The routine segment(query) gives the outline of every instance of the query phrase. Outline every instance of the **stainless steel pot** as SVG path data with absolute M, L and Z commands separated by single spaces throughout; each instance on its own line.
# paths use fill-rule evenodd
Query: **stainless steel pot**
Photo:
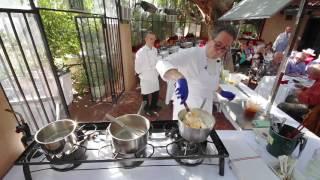
M 185 109 L 181 110 L 178 114 L 178 119 L 179 117 L 178 123 L 179 131 L 182 137 L 187 140 L 194 143 L 197 143 L 205 141 L 210 133 L 211 129 L 212 130 L 215 123 L 215 119 L 212 115 L 207 112 L 202 110 L 199 108 L 193 108 L 192 107 L 191 112 L 197 112 L 203 122 L 208 128 L 199 128 L 201 129 L 195 128 L 191 128 L 189 127 L 183 122 L 185 118 L 185 116 L 187 112 Z
M 150 123 L 148 119 L 140 115 L 134 114 L 128 114 L 115 118 L 118 120 L 122 122 L 128 126 L 136 129 L 140 129 L 144 131 L 146 133 L 141 133 L 141 135 L 138 135 L 129 131 L 115 123 L 110 123 L 110 124 L 107 129 L 107 132 L 111 135 L 112 139 L 112 144 L 114 148 L 116 153 L 126 154 L 131 153 L 135 153 L 142 149 L 146 147 L 147 143 L 148 135 L 149 133 Z
M 62 119 L 64 120 L 58 120 L 51 123 L 42 128 L 36 132 L 35 137 L 35 141 L 40 144 L 41 147 L 45 152 L 46 153 L 50 155 L 55 155 L 63 153 L 68 154 L 72 153 L 77 143 L 77 138 L 75 133 L 76 127 L 77 129 L 77 124 L 75 121 L 67 119 Z

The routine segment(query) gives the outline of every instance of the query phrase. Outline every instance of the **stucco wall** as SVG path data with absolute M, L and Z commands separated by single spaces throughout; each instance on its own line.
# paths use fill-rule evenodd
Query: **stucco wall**
M 291 20 L 285 20 L 285 16 L 279 13 L 266 20 L 262 33 L 261 38 L 267 42 L 273 42 L 279 33 L 283 32 L 286 26 L 290 26 L 293 27 L 295 22 L 295 18 L 294 18 Z
M 14 162 L 17 158 L 22 152 L 24 148 L 20 140 L 21 136 L 21 134 L 17 134 L 15 131 L 16 122 L 15 117 L 10 113 L 3 110 L 8 109 L 10 109 L 8 102 L 4 95 L 2 88 L 0 88 L 0 112 L 1 116 L 0 123 L 0 153 L 1 157 L 0 164 L 0 180 L 8 170 L 13 164 Z
M 124 73 L 125 89 L 127 91 L 129 91 L 134 89 L 136 85 L 136 81 L 134 69 L 134 57 L 132 52 L 131 37 L 131 31 L 130 24 L 125 23 L 121 23 L 120 26 L 120 30 L 121 48 L 122 52 L 123 68 Z
M 284 32 L 285 27 L 288 26 L 294 27 L 295 25 L 295 17 L 292 18 L 292 20 L 286 20 L 284 15 L 280 13 L 277 13 L 277 14 L 266 20 L 262 33 L 261 38 L 267 42 L 274 42 L 279 33 Z M 311 17 L 308 15 L 304 15 L 302 19 L 301 20 L 301 24 L 299 29 L 297 41 L 296 40 L 294 49 L 296 49 L 299 42 L 300 41 L 303 34 L 309 18 Z

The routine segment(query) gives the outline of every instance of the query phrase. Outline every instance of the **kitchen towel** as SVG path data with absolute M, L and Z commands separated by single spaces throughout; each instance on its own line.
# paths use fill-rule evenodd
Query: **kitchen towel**
M 229 157 L 230 159 L 229 163 L 230 167 L 234 173 L 239 179 L 240 180 L 277 180 L 279 179 L 271 170 L 266 164 L 260 156 L 252 149 L 249 146 L 241 137 L 231 137 L 229 138 L 224 140 L 223 142 L 229 153 Z

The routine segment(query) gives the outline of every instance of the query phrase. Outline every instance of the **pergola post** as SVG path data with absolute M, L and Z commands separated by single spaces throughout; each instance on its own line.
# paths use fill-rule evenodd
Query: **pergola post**
M 307 4 L 307 0 L 302 0 L 300 1 L 299 10 L 296 17 L 295 26 L 292 28 L 294 29 L 289 41 L 289 46 L 286 48 L 285 53 L 284 52 L 286 58 L 285 59 L 281 64 L 277 74 L 276 79 L 273 85 L 272 92 L 271 90 L 271 94 L 269 97 L 269 102 L 267 106 L 266 113 L 266 115 L 269 115 L 273 104 L 275 100 L 282 78 L 284 75 L 289 57 L 291 52 L 292 51 L 296 40 L 298 35 L 299 29 L 301 24 L 301 20 L 303 15 L 303 13 Z

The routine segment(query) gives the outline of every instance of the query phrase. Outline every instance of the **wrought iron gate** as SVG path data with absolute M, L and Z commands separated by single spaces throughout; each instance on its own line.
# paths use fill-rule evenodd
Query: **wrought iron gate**
M 102 16 L 77 16 L 75 20 L 82 52 L 83 65 L 85 69 L 88 83 L 90 87 L 89 89 L 91 94 L 92 101 L 105 101 L 115 103 L 124 91 L 124 80 L 122 60 L 121 49 L 119 26 L 119 20 L 116 18 L 105 18 Z
M 53 62 L 44 32 L 39 12 L 35 10 L 0 9 L 0 79 L 1 85 L 13 110 L 21 114 L 31 128 L 33 132 L 56 119 L 56 104 L 62 104 L 61 112 L 63 117 L 68 117 L 69 115 L 59 80 L 53 66 Z

